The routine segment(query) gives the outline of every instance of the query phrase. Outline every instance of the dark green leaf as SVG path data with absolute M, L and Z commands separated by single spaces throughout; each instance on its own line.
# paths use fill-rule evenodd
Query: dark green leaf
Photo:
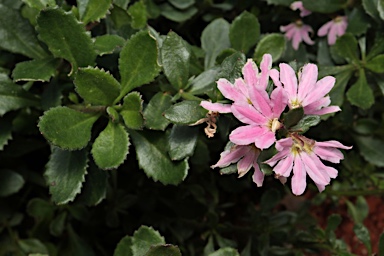
M 87 166 L 87 150 L 73 151 L 67 151 L 53 146 L 51 155 L 46 167 L 46 170 L 44 174 L 48 183 L 52 201 L 58 204 L 65 204 L 74 200 L 75 196 L 80 193 L 86 172 Z
M 128 128 L 133 129 L 142 129 L 144 121 L 142 113 L 142 105 L 143 101 L 140 94 L 137 92 L 132 92 L 127 95 L 124 99 L 123 108 L 120 113 L 123 118 L 125 124 Z
M 326 231 L 328 233 L 332 231 L 335 231 L 339 225 L 340 225 L 342 221 L 342 217 L 338 214 L 332 214 L 327 218 L 327 222 Z
M 369 18 L 362 8 L 354 8 L 348 17 L 348 23 L 347 32 L 351 33 L 354 35 L 359 36 L 362 34 L 366 33 L 367 30 L 371 25 L 369 21 Z
M 131 0 L 113 0 L 113 4 L 114 4 L 122 8 L 122 9 L 126 9 L 130 1 Z
M 300 108 L 295 108 L 290 110 L 286 113 L 283 114 L 283 123 L 285 127 L 286 128 L 288 129 L 297 124 L 302 119 L 304 115 L 304 111 L 302 107 L 298 107 Z
M 52 236 L 60 237 L 62 234 L 64 230 L 66 222 L 67 214 L 67 212 L 62 212 L 54 218 L 50 224 L 49 228 L 50 230 L 50 234 L 54 235 Z
M 173 32 L 169 32 L 164 41 L 163 42 L 161 50 L 162 64 L 165 74 L 172 86 L 178 90 L 186 88 L 189 76 L 189 65 L 190 53 L 186 43 L 183 39 Z
M 178 124 L 184 124 L 182 125 L 192 124 L 203 118 L 204 118 L 207 113 L 207 110 L 206 110 L 200 106 L 200 102 L 198 101 L 188 101 L 186 100 L 175 104 L 169 108 L 164 112 L 164 116 L 173 123 Z
M 129 142 L 128 135 L 123 126 L 123 125 L 109 121 L 107 126 L 99 135 L 96 139 L 92 146 L 91 152 L 93 156 L 95 162 L 100 168 L 105 169 L 112 169 L 116 168 L 124 162 L 128 153 Z
M 281 57 L 285 50 L 286 42 L 285 43 L 285 38 L 282 34 L 273 33 L 267 35 L 263 37 L 262 38 L 257 45 L 255 50 L 254 57 L 256 60 L 260 62 L 262 60 L 262 56 L 267 53 L 272 55 L 272 58 L 273 62 L 277 61 Z
M 5 145 L 7 145 L 9 140 L 13 139 L 12 138 L 12 119 L 8 118 L 1 118 L 0 121 L 0 128 L 1 126 L 0 133 L 0 150 L 3 150 Z
M 54 214 L 54 212 L 55 208 L 53 204 L 47 201 L 40 198 L 32 198 L 28 203 L 26 210 L 28 214 L 29 215 L 35 218 L 36 221 L 51 220 Z
M 9 8 L 4 5 L 0 4 L 0 47 L 11 52 L 15 53 L 19 53 L 29 57 L 38 59 L 43 58 L 47 56 L 47 54 L 40 45 L 36 37 L 34 28 L 30 25 L 28 21 L 22 18 L 19 12 L 13 9 Z
M 113 53 L 116 49 L 119 49 L 123 47 L 125 43 L 125 39 L 117 35 L 110 35 L 106 34 L 106 35 L 99 36 L 95 38 L 94 45 L 95 50 L 97 54 L 101 56 L 105 54 L 109 54 Z
M 360 75 L 356 83 L 351 86 L 346 95 L 351 104 L 359 107 L 363 109 L 368 109 L 374 104 L 375 100 L 373 92 L 367 81 L 364 70 L 362 68 L 360 71 Z
M 264 193 L 263 194 L 260 202 L 261 210 L 266 211 L 270 211 L 279 203 L 281 199 L 281 195 L 279 191 L 275 189 L 270 189 L 272 190 L 269 190 Z
M 151 246 L 149 250 L 145 255 L 146 256 L 182 256 L 182 255 L 178 247 L 174 245 L 168 244 L 163 244 L 165 245 L 161 245 Z
M 4 115 L 8 111 L 15 110 L 26 107 L 35 106 L 39 106 L 39 99 L 32 94 L 24 90 L 21 86 L 8 82 L 0 81 L 0 115 Z
M 354 72 L 350 71 L 346 71 L 335 75 L 336 81 L 335 85 L 334 86 L 330 92 L 329 95 L 331 99 L 332 105 L 335 105 L 342 106 L 342 105 L 344 101 L 345 94 L 345 90 L 348 83 Z
M 49 81 L 52 76 L 54 76 L 57 67 L 59 63 L 59 60 L 51 58 L 43 58 L 45 59 L 40 59 L 22 62 L 18 63 L 12 73 L 12 76 L 15 81 Z
M 226 247 L 227 248 L 222 248 L 214 252 L 209 254 L 208 256 L 240 256 L 240 255 L 237 250 L 232 248 Z
M 49 49 L 55 57 L 61 58 L 65 59 L 71 63 L 72 67 L 71 73 L 76 72 L 78 67 L 84 67 L 95 64 L 94 63 L 96 56 L 90 36 L 85 31 L 85 29 L 82 24 L 78 22 L 72 13 L 65 13 L 62 9 L 54 8 L 55 9 L 49 8 L 41 11 L 37 19 L 39 38 L 48 45 Z
M 337 55 L 344 58 L 349 63 L 355 63 L 359 62 L 358 50 L 357 41 L 355 37 L 351 34 L 350 33 L 346 33 L 341 37 L 338 38 L 336 42 L 331 48 L 331 52 L 333 55 Z
M 368 54 L 366 58 L 368 60 L 369 60 L 384 52 L 384 34 L 380 33 L 377 33 L 375 38 L 374 43 L 370 49 Z
M 370 137 L 354 136 L 355 139 L 359 148 L 359 152 L 363 157 L 365 160 L 375 165 L 380 167 L 384 167 L 384 159 L 382 156 L 382 152 L 384 152 L 384 141 L 381 140 L 377 138 Z
M 139 163 L 139 166 L 143 169 L 147 176 L 152 178 L 156 181 L 159 181 L 165 185 L 170 184 L 176 185 L 185 179 L 189 168 L 188 163 L 186 158 L 184 161 L 178 162 L 172 162 L 167 153 L 164 149 L 165 139 L 160 134 L 152 132 L 143 132 L 131 131 L 131 136 L 136 149 L 136 152 Z
M 369 118 L 360 118 L 355 122 L 354 129 L 356 132 L 360 134 L 369 136 L 375 132 L 379 127 L 379 123 L 377 120 Z
M 306 115 L 294 126 L 289 129 L 292 131 L 297 131 L 301 133 L 304 133 L 309 130 L 309 128 L 317 125 L 321 120 L 320 116 L 316 115 Z
M 18 244 L 23 252 L 29 255 L 30 255 L 33 253 L 39 253 L 44 254 L 48 253 L 48 251 L 45 245 L 40 241 L 37 239 L 31 238 L 29 239 L 22 239 L 18 240 Z
M 81 97 L 87 102 L 96 105 L 103 105 L 107 106 L 112 105 L 115 99 L 119 96 L 120 90 L 120 84 L 109 72 L 105 72 L 104 70 L 96 68 L 89 67 L 87 68 L 80 68 L 77 73 L 74 82 L 76 86 L 76 90 Z
M 56 1 L 54 0 L 23 0 L 23 2 L 27 4 L 29 6 L 36 9 L 41 10 L 47 7 L 52 7 L 56 6 Z
M 10 170 L 4 169 L 0 171 L 0 197 L 5 197 L 13 194 L 18 192 L 23 186 L 25 182 L 23 177 L 19 174 L 16 172 Z
M 379 0 L 362 0 L 362 4 L 367 14 L 368 14 L 377 21 L 380 21 L 380 15 L 378 9 L 378 4 Z
M 121 86 L 122 90 L 120 94 L 120 98 L 124 97 L 128 92 L 137 87 L 150 82 L 158 75 L 160 68 L 157 62 L 158 51 L 156 41 L 149 35 L 148 31 L 140 31 L 130 38 L 122 50 L 119 59 L 119 66 L 121 77 Z
M 378 8 L 379 14 L 381 19 L 384 20 L 384 2 L 383 0 L 379 0 L 378 3 Z
M 322 13 L 332 13 L 337 11 L 346 7 L 347 3 L 347 0 L 326 0 L 318 1 L 306 0 L 302 0 L 303 4 L 305 8 L 311 11 Z
M 252 14 L 246 11 L 245 11 L 235 18 L 230 27 L 229 36 L 232 47 L 247 54 L 251 47 L 255 45 L 260 35 L 260 25 L 258 19 Z
M 105 17 L 111 5 L 112 1 L 110 0 L 77 0 L 77 5 L 79 12 L 80 16 L 80 20 L 84 22 L 84 24 L 86 24 L 93 21 L 99 21 L 100 19 Z
M 376 73 L 384 73 L 384 54 L 380 54 L 382 55 L 377 55 L 377 56 L 368 61 L 367 60 L 366 68 Z
M 131 245 L 132 251 L 134 256 L 137 256 L 146 255 L 146 254 L 152 246 L 158 245 L 165 244 L 165 241 L 158 231 L 154 230 L 152 227 L 142 226 L 138 229 L 138 230 L 134 232 L 132 239 L 132 247 Z
M 230 165 L 226 167 L 220 169 L 220 174 L 222 175 L 226 175 L 238 173 L 237 164 L 233 164 L 231 165 Z
M 218 69 L 213 68 L 205 71 L 192 80 L 191 85 L 188 89 L 187 91 L 192 94 L 194 95 L 198 95 L 203 94 L 210 90 L 214 89 L 216 87 L 216 83 L 215 82 L 218 75 Z
M 184 126 L 174 125 L 172 128 L 169 138 L 169 154 L 172 160 L 180 160 L 186 157 L 193 155 L 195 147 L 196 147 L 198 131 L 195 127 Z
M 122 238 L 118 244 L 114 252 L 113 256 L 133 256 L 133 253 L 131 248 L 132 244 L 132 237 L 126 236 Z
M 93 256 L 95 255 L 90 245 L 81 237 L 75 232 L 71 225 L 68 225 L 66 237 L 67 235 L 68 242 L 67 246 L 61 248 L 60 254 L 65 255 L 74 255 L 89 256 Z
M 145 27 L 147 23 L 147 19 L 146 8 L 143 2 L 141 1 L 137 1 L 139 2 L 136 2 L 128 8 L 128 14 L 131 16 L 132 20 L 131 26 L 135 29 L 139 29 Z
M 360 224 L 355 224 L 354 229 L 354 231 L 359 240 L 362 241 L 368 250 L 367 256 L 372 254 L 371 241 L 369 231 L 363 224 L 359 223 Z
M 293 1 L 294 3 L 294 0 L 265 0 L 269 3 L 267 4 L 281 5 L 286 6 L 290 6 Z
M 108 172 L 105 171 L 98 168 L 93 164 L 91 164 L 87 171 L 88 172 L 85 178 L 85 182 L 83 186 L 81 195 L 79 196 L 79 200 L 84 203 L 88 206 L 93 206 L 99 204 L 106 196 L 108 181 Z
M 159 6 L 161 11 L 161 15 L 172 21 L 179 22 L 183 22 L 193 17 L 198 11 L 198 9 L 193 6 L 184 10 L 179 10 L 175 8 L 171 5 L 167 3 L 164 3 Z
M 172 97 L 168 94 L 162 93 L 163 92 L 158 92 L 157 94 L 153 96 L 144 111 L 145 126 L 150 129 L 159 130 L 163 130 L 167 127 L 170 122 L 163 116 L 164 111 L 168 109 L 172 104 L 171 101 Z
M 46 111 L 40 119 L 40 121 L 38 125 L 43 136 L 53 144 L 65 149 L 74 150 L 84 148 L 88 143 L 91 137 L 91 129 L 94 122 L 98 119 L 99 115 L 83 113 L 66 107 L 57 107 Z
M 179 9 L 185 9 L 193 5 L 194 3 L 195 5 L 195 0 L 170 0 L 167 2 L 169 2 L 174 6 Z
M 229 31 L 230 25 L 226 20 L 220 18 L 213 21 L 203 30 L 201 37 L 201 45 L 206 54 L 205 56 L 204 65 L 206 70 L 214 66 L 216 58 L 222 51 L 230 47 Z
M 218 75 L 218 77 L 227 79 L 229 81 L 233 83 L 235 83 L 234 82 L 236 78 L 240 78 L 242 74 L 242 69 L 245 63 L 245 56 L 243 53 L 237 52 L 225 58 L 221 65 L 221 69 Z

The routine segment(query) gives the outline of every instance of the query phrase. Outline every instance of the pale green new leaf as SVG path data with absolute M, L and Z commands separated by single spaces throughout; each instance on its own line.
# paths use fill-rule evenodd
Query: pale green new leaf
M 45 176 L 49 187 L 49 191 L 52 196 L 51 200 L 57 204 L 64 204 L 74 200 L 77 194 L 80 193 L 86 172 L 87 166 L 87 150 L 71 151 L 63 150 L 53 146 L 51 155 L 46 167 Z
M 51 77 L 55 74 L 57 67 L 59 63 L 59 60 L 48 57 L 50 58 L 39 59 L 22 62 L 18 63 L 12 73 L 12 76 L 15 81 L 49 81 Z
M 358 79 L 355 84 L 353 84 L 346 94 L 348 99 L 351 103 L 352 104 L 359 107 L 363 109 L 367 109 L 371 107 L 373 104 L 375 100 L 373 92 L 367 81 L 364 70 L 362 68 L 360 71 L 360 75 Z
M 161 236 L 159 232 L 155 230 L 152 227 L 142 226 L 133 234 L 132 240 L 132 244 L 131 249 L 132 247 L 133 256 L 144 256 L 152 246 L 158 245 L 165 244 L 165 242 L 164 237 Z
M 24 178 L 19 174 L 16 172 L 10 170 L 4 169 L 5 170 L 0 170 L 0 197 L 5 197 L 18 192 L 23 186 L 25 182 Z
M 95 162 L 100 168 L 105 169 L 111 169 L 116 168 L 123 163 L 126 158 L 128 151 L 129 143 L 128 134 L 122 125 L 118 123 L 114 123 L 110 120 L 107 126 L 99 135 L 96 139 L 92 146 L 91 152 L 93 156 Z
M 152 97 L 144 111 L 145 126 L 150 129 L 159 130 L 163 130 L 167 127 L 170 122 L 163 116 L 164 111 L 168 109 L 172 104 L 171 102 L 172 98 L 169 94 L 166 94 L 162 92 L 159 92 Z
M 234 49 L 247 53 L 251 47 L 255 45 L 260 35 L 260 25 L 258 19 L 252 14 L 246 11 L 245 11 L 235 18 L 230 27 L 229 35 L 231 44 Z
M 283 54 L 285 50 L 286 43 L 285 42 L 285 37 L 281 34 L 273 33 L 265 36 L 259 41 L 256 47 L 254 55 L 254 59 L 256 59 L 259 63 L 262 59 L 263 54 L 271 54 L 272 56 L 272 61 L 274 62 L 278 60 Z
M 123 118 L 125 124 L 128 128 L 133 129 L 142 129 L 144 122 L 143 114 L 142 113 L 143 109 L 142 105 L 143 101 L 140 94 L 137 92 L 132 92 L 127 95 L 124 99 L 123 107 L 121 111 L 120 110 L 120 114 Z
M 84 22 L 84 24 L 86 24 L 93 21 L 99 21 L 100 19 L 105 17 L 109 9 L 112 5 L 112 0 L 77 0 L 77 4 L 80 16 L 80 20 Z
M 137 1 L 139 2 L 136 2 L 128 8 L 128 14 L 131 16 L 132 20 L 131 24 L 132 28 L 137 29 L 139 29 L 145 27 L 147 23 L 147 18 L 146 7 L 142 1 Z
M 123 47 L 125 43 L 125 39 L 117 35 L 112 35 L 106 34 L 108 35 L 104 35 L 96 37 L 94 43 L 94 47 L 97 54 L 101 56 L 105 54 L 110 54 L 114 52 L 116 50 Z

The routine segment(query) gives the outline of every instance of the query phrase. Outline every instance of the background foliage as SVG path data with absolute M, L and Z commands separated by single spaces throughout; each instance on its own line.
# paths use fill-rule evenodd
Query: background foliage
M 307 255 L 327 252 L 334 255 L 352 255 L 354 247 L 336 235 L 338 226 L 348 218 L 353 219 L 354 233 L 364 246 L 367 255 L 378 251 L 377 243 L 372 244 L 370 231 L 363 222 L 373 209 L 368 207 L 365 196 L 382 194 L 384 190 L 384 132 L 383 114 L 384 72 L 384 2 L 380 0 L 347 1 L 343 0 L 304 0 L 302 4 L 313 13 L 302 20 L 315 30 L 337 15 L 347 15 L 349 23 L 347 31 L 333 46 L 328 46 L 326 39 L 313 34 L 314 45 L 301 44 L 295 51 L 278 28 L 299 18 L 299 12 L 290 9 L 291 0 L 242 1 L 148 0 L 133 1 L 127 0 L 0 0 L 0 255 L 212 255 Z M 193 125 L 208 113 L 198 105 L 202 99 L 223 100 L 214 83 L 221 77 L 232 81 L 241 75 L 241 69 L 248 57 L 259 63 L 264 53 L 270 53 L 276 66 L 283 61 L 299 68 L 309 62 L 318 64 L 321 76 L 332 75 L 336 77 L 336 85 L 330 94 L 333 104 L 340 106 L 343 111 L 323 121 L 308 132 L 312 138 L 322 140 L 336 139 L 354 148 L 345 153 L 345 160 L 337 167 L 340 176 L 319 195 L 313 185 L 301 198 L 292 197 L 289 186 L 280 184 L 266 167 L 262 170 L 268 175 L 261 189 L 251 182 L 251 174 L 237 180 L 234 169 L 211 170 L 209 166 L 216 163 L 228 139 L 228 133 L 239 124 L 229 114 L 218 117 L 218 132 L 214 138 L 207 138 L 204 133 L 205 124 Z M 324 211 L 320 220 L 313 217 L 313 207 L 338 209 L 342 204 L 348 209 L 348 217 Z M 383 236 L 378 246 L 384 248 Z

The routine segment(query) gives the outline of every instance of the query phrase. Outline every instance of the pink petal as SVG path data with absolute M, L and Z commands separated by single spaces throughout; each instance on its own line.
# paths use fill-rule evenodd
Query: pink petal
M 261 187 L 263 183 L 264 178 L 264 174 L 260 169 L 257 163 L 258 162 L 254 162 L 254 166 L 253 164 L 255 170 L 253 175 L 252 178 L 254 183 L 259 187 Z
M 302 100 L 309 94 L 314 91 L 314 87 L 316 83 L 318 75 L 318 69 L 316 65 L 314 64 L 309 63 L 304 66 L 302 70 L 301 74 L 299 78 L 298 95 L 298 99 Z
M 247 104 L 248 105 L 233 104 L 231 109 L 235 117 L 242 122 L 248 124 L 263 125 L 267 123 L 268 123 L 268 119 L 259 112 L 251 105 Z
M 325 185 L 321 185 L 316 183 L 315 184 L 317 187 L 319 191 L 320 192 L 324 191 L 325 187 Z
M 313 31 L 312 28 L 306 25 L 305 30 L 303 28 L 301 32 L 301 37 L 304 42 L 310 45 L 313 45 L 315 42 L 311 40 L 309 36 L 309 32 L 312 32 Z
M 275 118 L 279 118 L 282 112 L 283 112 L 287 105 L 287 98 L 285 92 L 282 87 L 278 87 L 274 89 L 271 94 L 271 103 L 273 111 L 273 117 Z
M 346 146 L 339 142 L 334 140 L 330 140 L 332 141 L 316 142 L 315 146 L 318 147 L 331 147 L 345 149 L 350 149 L 353 147 L 351 146 Z
M 264 132 L 263 134 L 256 137 L 255 140 L 255 146 L 261 149 L 266 149 L 270 147 L 276 140 L 275 133 L 263 127 Z
M 291 23 L 285 26 L 280 26 L 280 30 L 281 32 L 285 32 L 289 30 L 291 30 L 295 27 L 297 26 L 293 23 Z
M 335 168 L 324 165 L 316 155 L 315 157 L 313 157 L 314 162 L 319 170 L 325 175 L 331 178 L 336 178 L 338 174 L 338 172 Z
M 234 84 L 238 91 L 240 91 L 241 94 L 244 95 L 245 99 L 246 98 L 250 97 L 248 95 L 248 91 L 249 91 L 248 87 L 245 83 L 243 79 L 239 78 L 235 79 L 235 84 Z
M 294 161 L 293 172 L 294 174 L 291 181 L 292 190 L 293 194 L 297 195 L 301 195 L 304 191 L 306 187 L 306 173 L 301 159 L 299 158 L 301 157 L 295 157 Z
M 230 141 L 238 145 L 247 145 L 253 143 L 254 143 L 256 138 L 263 134 L 263 130 L 260 126 L 256 126 L 248 125 L 247 126 L 243 126 L 239 127 L 232 131 L 230 135 L 229 134 Z
M 242 70 L 242 72 L 246 85 L 247 83 L 250 88 L 255 87 L 258 81 L 257 74 L 258 76 L 258 69 L 256 65 L 252 59 L 248 59 L 247 63 L 244 66 Z
M 340 160 L 344 159 L 344 157 L 341 151 L 337 149 L 328 147 L 321 147 L 315 146 L 313 152 L 321 158 L 321 159 L 332 162 L 333 163 L 340 163 Z
M 282 63 L 279 65 L 280 69 L 280 81 L 284 84 L 284 88 L 288 95 L 288 98 L 291 99 L 296 98 L 297 92 L 297 80 L 296 75 L 294 71 L 288 64 Z
M 276 142 L 276 149 L 279 151 L 281 151 L 285 149 L 286 148 L 291 148 L 293 144 L 293 142 L 292 138 L 288 137 L 289 138 L 280 139 L 280 140 Z
M 293 158 L 292 154 L 288 154 L 288 156 L 284 159 L 281 160 L 273 169 L 274 172 L 280 176 L 289 177 L 292 170 L 293 164 Z
M 206 109 L 212 111 L 222 113 L 231 113 L 231 106 L 230 104 L 212 103 L 208 101 L 201 101 L 200 106 L 201 106 Z
M 318 36 L 323 36 L 327 35 L 330 28 L 333 24 L 333 21 L 332 20 L 326 23 L 322 26 L 320 28 L 317 33 Z
M 211 166 L 211 168 L 221 167 L 225 167 L 231 164 L 232 163 L 236 162 L 248 152 L 251 150 L 251 147 L 247 146 L 243 146 L 235 145 L 230 150 L 226 150 L 221 153 L 219 161 L 214 165 Z
M 255 158 L 255 154 L 253 154 L 252 149 L 237 163 L 238 174 L 239 174 L 238 178 L 242 177 L 249 171 L 252 166 L 253 162 Z M 249 148 L 251 148 L 250 146 Z M 256 157 L 257 159 L 257 156 Z
M 336 106 L 328 106 L 330 107 L 326 107 L 316 111 L 306 112 L 304 113 L 306 114 L 319 115 L 323 115 L 333 113 L 340 111 L 341 111 L 340 107 Z
M 273 166 L 279 161 L 285 158 L 290 154 L 291 154 L 289 148 L 286 148 L 276 154 L 271 158 L 268 160 L 264 161 L 264 163 L 265 163 L 272 167 Z
M 242 102 L 247 101 L 247 100 L 246 96 L 245 96 L 227 80 L 222 78 L 217 81 L 217 86 L 223 95 L 225 97 L 233 101 L 240 102 Z
M 264 54 L 261 62 L 260 65 L 261 72 L 259 82 L 260 89 L 261 88 L 265 90 L 267 88 L 268 84 L 269 76 L 269 72 L 272 66 L 272 56 L 269 54 Z
M 335 44 L 337 37 L 337 26 L 336 26 L 333 24 L 330 28 L 328 35 L 328 44 L 331 45 Z
M 302 41 L 302 35 L 300 31 L 295 31 L 292 37 L 292 45 L 293 49 L 298 50 L 300 42 Z
M 309 105 L 303 104 L 305 114 L 309 114 L 311 112 L 317 111 L 322 108 L 330 105 L 331 101 L 329 96 L 325 96 L 327 97 L 321 98 L 317 101 L 310 104 Z
M 312 154 L 310 157 L 308 154 L 304 153 L 303 152 L 300 156 L 304 164 L 305 168 L 306 171 L 309 176 L 315 183 L 325 185 L 329 184 L 330 180 L 330 178 L 322 173 L 321 172 L 317 167 L 312 158 L 316 158 L 316 155 Z
M 278 87 L 282 86 L 280 81 L 279 79 L 280 75 L 278 71 L 275 69 L 271 69 L 269 74 L 273 81 L 276 86 Z
M 270 100 L 268 94 L 265 90 L 260 90 L 256 88 L 252 89 L 254 90 L 251 90 L 249 94 L 250 94 L 251 102 L 260 113 L 267 117 L 271 117 L 272 116 L 272 112 L 270 104 Z
M 303 101 L 303 105 L 308 105 L 322 98 L 327 94 L 331 91 L 330 90 L 334 87 L 335 82 L 335 78 L 330 76 L 326 76 L 320 80 L 316 83 L 316 79 L 315 78 L 315 82 L 311 87 L 312 90 L 308 90 L 308 94 Z M 317 75 L 316 73 L 316 77 L 317 79 Z M 299 90 L 300 92 L 300 88 L 299 86 Z M 300 85 L 301 87 L 301 82 Z

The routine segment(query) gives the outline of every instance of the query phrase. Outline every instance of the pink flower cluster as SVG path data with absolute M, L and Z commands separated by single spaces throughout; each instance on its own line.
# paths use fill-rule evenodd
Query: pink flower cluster
M 292 41 L 292 47 L 297 51 L 299 47 L 299 44 L 303 41 L 309 45 L 313 45 L 314 43 L 310 38 L 309 34 L 314 32 L 310 26 L 303 23 L 301 19 L 296 21 L 288 25 L 280 27 L 280 31 L 285 33 L 285 37 L 290 41 Z M 337 16 L 337 17 L 326 23 L 318 30 L 317 35 L 320 36 L 328 36 L 327 39 L 328 44 L 331 45 L 335 44 L 337 38 L 345 34 L 348 25 L 347 16 Z M 290 6 L 292 10 L 300 10 L 300 17 L 308 16 L 312 13 L 304 7 L 301 1 L 295 1 Z
M 337 170 L 323 164 L 321 160 L 325 160 L 338 164 L 344 155 L 337 149 L 351 149 L 336 141 L 318 142 L 307 138 L 302 135 L 288 129 L 286 138 L 278 139 L 275 133 L 280 129 L 285 129 L 281 116 L 284 111 L 302 107 L 305 115 L 322 115 L 340 111 L 339 107 L 330 105 L 329 92 L 335 84 L 335 78 L 330 76 L 325 77 L 317 82 L 318 74 L 317 66 L 313 64 L 308 64 L 303 67 L 297 77 L 292 67 L 284 63 L 279 66 L 280 71 L 272 68 L 272 57 L 268 54 L 264 54 L 259 71 L 257 66 L 251 59 L 247 61 L 242 70 L 243 77 L 235 80 L 233 84 L 225 79 L 218 79 L 217 84 L 222 95 L 233 102 L 230 104 L 212 103 L 208 101 L 202 101 L 201 106 L 210 111 L 222 113 L 232 113 L 243 125 L 235 129 L 230 133 L 229 138 L 232 144 L 228 149 L 221 153 L 220 159 L 212 168 L 218 167 L 222 168 L 237 163 L 239 177 L 244 176 L 253 166 L 254 170 L 253 180 L 258 186 L 262 186 L 264 175 L 260 169 L 257 161 L 261 151 L 271 147 L 274 143 L 278 153 L 264 163 L 273 167 L 276 177 L 289 177 L 293 169 L 292 190 L 295 195 L 300 195 L 305 191 L 307 173 L 321 191 L 330 183 L 330 179 L 337 177 Z M 269 95 L 266 90 L 271 77 L 275 87 Z

